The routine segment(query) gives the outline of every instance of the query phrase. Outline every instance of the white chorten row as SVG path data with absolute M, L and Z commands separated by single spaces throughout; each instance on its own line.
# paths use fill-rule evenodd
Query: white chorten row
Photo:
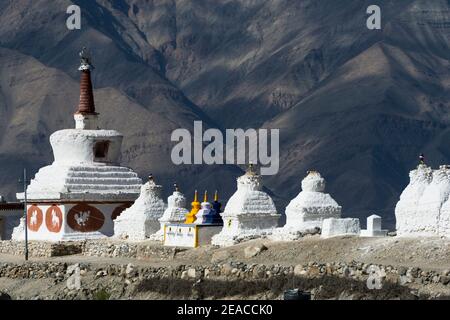
M 381 229 L 381 217 L 374 215 L 368 218 L 367 230 L 360 230 L 359 219 L 341 219 L 342 207 L 325 191 L 326 181 L 317 171 L 309 172 L 301 184 L 302 190 L 286 207 L 286 224 L 278 229 L 280 215 L 271 198 L 263 189 L 261 177 L 250 166 L 247 172 L 237 179 L 237 190 L 229 200 L 222 213 L 217 198 L 213 205 L 207 201 L 207 194 L 201 206 L 197 199 L 197 192 L 190 213 L 186 208 L 186 199 L 177 186 L 166 205 L 161 197 L 161 187 L 151 178 L 144 186 L 138 175 L 130 169 L 120 165 L 119 160 L 123 135 L 117 131 L 100 129 L 95 108 L 91 77 L 92 66 L 89 55 L 83 50 L 81 56 L 80 102 L 74 116 L 75 128 L 60 130 L 51 135 L 50 140 L 54 156 L 53 163 L 40 169 L 27 188 L 27 227 L 29 240 L 48 240 L 52 241 L 93 239 L 113 236 L 119 239 L 138 241 L 148 239 L 161 241 L 165 239 L 167 225 L 172 230 L 173 225 L 183 225 L 198 232 L 197 226 L 202 226 L 205 234 L 212 235 L 211 230 L 220 230 L 209 240 L 213 245 L 226 246 L 248 239 L 268 236 L 274 240 L 295 240 L 307 233 L 317 233 L 320 229 L 323 237 L 351 234 L 370 237 L 386 235 L 387 231 Z M 411 182 L 402 194 L 396 208 L 397 229 L 398 235 L 441 235 L 450 236 L 450 167 L 444 165 L 438 170 L 432 170 L 422 162 L 418 167 L 410 173 Z M 13 233 L 13 238 L 20 241 L 24 236 L 24 218 Z M 23 201 L 25 197 L 24 193 L 18 193 L 17 198 Z

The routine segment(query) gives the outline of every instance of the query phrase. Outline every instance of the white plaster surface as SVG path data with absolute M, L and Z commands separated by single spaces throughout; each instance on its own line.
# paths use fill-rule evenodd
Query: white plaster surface
M 23 241 L 25 238 L 25 217 L 21 217 L 19 221 L 19 225 L 13 228 L 11 239 L 17 241 Z
M 184 222 L 189 211 L 186 208 L 186 198 L 182 193 L 178 191 L 174 191 L 172 195 L 168 197 L 168 205 L 162 216 L 159 220 L 160 224 L 160 229 L 155 233 L 150 236 L 151 240 L 163 241 L 164 237 L 164 226 L 169 223 L 174 224 L 180 224 Z
M 382 219 L 380 216 L 376 215 L 372 215 L 367 218 L 367 229 L 361 231 L 360 235 L 363 237 L 383 237 L 387 235 L 388 230 L 383 230 L 382 227 Z
M 194 224 L 198 224 L 199 225 L 204 223 L 204 217 L 209 214 L 210 214 L 211 210 L 213 210 L 210 202 L 202 202 L 201 205 L 201 209 L 197 212 L 196 217 L 196 221 L 195 219 Z
M 159 219 L 163 216 L 166 206 L 161 196 L 162 187 L 160 185 L 156 185 L 153 180 L 150 180 L 141 187 L 141 192 L 139 197 L 131 207 L 123 211 L 121 215 L 114 221 L 114 236 L 120 239 L 135 240 L 133 241 L 145 240 L 160 229 L 160 224 Z
M 301 237 L 303 233 L 307 233 L 317 228 L 321 229 L 323 220 L 327 218 L 340 218 L 342 209 L 334 199 L 328 194 L 324 192 L 326 184 L 325 179 L 321 176 L 319 172 L 313 171 L 308 174 L 302 181 L 302 190 L 289 204 L 286 208 L 286 224 L 281 228 L 277 228 L 269 238 L 282 241 L 295 240 Z
M 435 236 L 437 235 L 450 237 L 450 205 L 449 201 L 450 187 L 450 166 L 442 166 L 437 170 L 433 170 L 424 164 L 420 164 L 417 169 L 410 171 L 410 183 L 401 194 L 400 199 L 395 208 L 397 235 L 402 236 Z
M 212 238 L 212 244 L 222 246 L 229 246 L 244 240 L 265 236 L 271 234 L 278 225 L 279 215 L 270 196 L 262 190 L 261 176 L 249 172 L 237 179 L 237 190 L 229 200 L 221 214 L 224 224 L 221 232 Z
M 55 160 L 51 165 L 41 168 L 36 174 L 27 189 L 28 200 L 68 200 L 91 201 L 104 200 L 133 201 L 139 196 L 142 180 L 131 169 L 119 166 L 120 151 L 123 135 L 114 130 L 93 130 L 65 129 L 53 133 L 50 138 Z M 106 157 L 102 158 L 96 158 L 94 152 L 95 143 L 108 141 Z M 17 198 L 23 201 L 24 193 L 17 193 Z
M 360 235 L 360 224 L 359 219 L 355 218 L 329 218 L 324 220 L 323 220 L 321 236 L 323 238 L 327 238 L 336 236 L 353 235 Z
M 29 240 L 54 241 L 76 241 L 90 239 L 100 239 L 113 236 L 114 228 L 113 222 L 111 217 L 113 212 L 122 203 L 100 204 L 88 204 L 94 207 L 101 211 L 104 217 L 104 223 L 98 231 L 90 232 L 82 232 L 72 229 L 67 222 L 67 215 L 71 208 L 77 204 L 59 204 L 58 207 L 61 211 L 63 218 L 61 230 L 57 233 L 49 231 L 46 225 L 45 218 L 46 212 L 49 207 L 51 207 L 51 204 L 39 204 L 38 207 L 43 211 L 43 221 L 38 231 L 33 231 L 28 228 L 28 236 Z M 12 236 L 13 240 L 24 240 L 24 229 L 23 224 L 25 219 L 22 218 L 18 227 L 14 228 Z

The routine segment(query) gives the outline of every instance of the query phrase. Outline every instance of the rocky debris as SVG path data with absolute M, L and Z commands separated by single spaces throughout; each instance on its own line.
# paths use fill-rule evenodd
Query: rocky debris
M 187 271 L 187 277 L 192 278 L 196 278 L 196 275 L 197 273 L 195 268 L 189 268 Z
M 138 266 L 131 264 L 112 264 L 101 267 L 94 267 L 89 264 L 76 264 L 69 266 L 61 262 L 29 262 L 17 264 L 11 263 L 0 263 L 0 278 L 5 277 L 13 279 L 53 279 L 58 289 L 54 292 L 39 294 L 37 298 L 42 299 L 113 299 L 132 298 L 139 290 L 152 290 L 156 283 L 160 283 L 159 287 L 168 287 L 163 281 L 188 281 L 198 297 L 202 296 L 203 281 L 223 281 L 227 283 L 235 281 L 278 281 L 286 285 L 295 278 L 317 284 L 317 279 L 329 279 L 319 282 L 323 285 L 329 284 L 332 278 L 334 282 L 345 281 L 352 281 L 360 284 L 359 291 L 367 291 L 367 282 L 370 277 L 374 277 L 384 289 L 396 286 L 400 288 L 412 286 L 407 292 L 418 287 L 435 289 L 437 285 L 441 287 L 441 294 L 447 292 L 450 279 L 447 271 L 443 272 L 415 268 L 397 267 L 386 265 L 370 265 L 365 263 L 354 261 L 347 263 L 340 262 L 324 264 L 312 261 L 308 263 L 291 266 L 277 264 L 271 265 L 231 261 L 224 263 L 215 263 L 205 266 L 184 265 L 155 267 L 151 266 Z M 79 290 L 69 289 L 65 282 L 77 268 L 85 272 L 81 276 L 81 286 Z M 359 299 L 360 295 L 350 291 L 344 292 L 340 290 L 336 297 L 352 299 Z M 315 295 L 319 298 L 324 296 L 327 290 L 323 289 L 316 291 Z M 145 289 L 145 283 L 151 283 L 150 287 Z M 23 296 L 17 299 L 31 299 Z
M 244 250 L 245 259 L 246 258 L 250 258 L 254 257 L 258 255 L 262 252 L 269 249 L 263 244 L 257 244 L 259 245 L 254 245 L 246 247 Z
M 211 262 L 214 263 L 222 262 L 228 260 L 231 256 L 229 252 L 230 251 L 223 250 L 222 251 L 218 251 L 213 253 L 212 255 Z

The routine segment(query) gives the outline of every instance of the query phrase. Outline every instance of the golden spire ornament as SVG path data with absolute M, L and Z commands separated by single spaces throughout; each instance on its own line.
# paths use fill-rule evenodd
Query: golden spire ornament
M 192 203 L 191 204 L 191 210 L 186 216 L 185 224 L 190 224 L 194 223 L 196 219 L 196 215 L 201 208 L 201 205 L 199 201 L 198 200 L 198 192 L 199 191 L 195 190 L 194 199 Z

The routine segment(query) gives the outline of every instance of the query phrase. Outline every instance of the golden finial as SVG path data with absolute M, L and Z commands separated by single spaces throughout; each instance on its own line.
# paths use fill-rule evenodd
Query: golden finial
M 205 190 L 204 195 L 204 197 L 203 202 L 207 202 L 208 200 L 207 190 Z
M 193 202 L 198 202 L 198 191 L 196 190 L 195 189 L 194 198 Z
M 219 198 L 218 197 L 218 192 L 216 189 L 214 196 L 214 201 L 217 202 Z

